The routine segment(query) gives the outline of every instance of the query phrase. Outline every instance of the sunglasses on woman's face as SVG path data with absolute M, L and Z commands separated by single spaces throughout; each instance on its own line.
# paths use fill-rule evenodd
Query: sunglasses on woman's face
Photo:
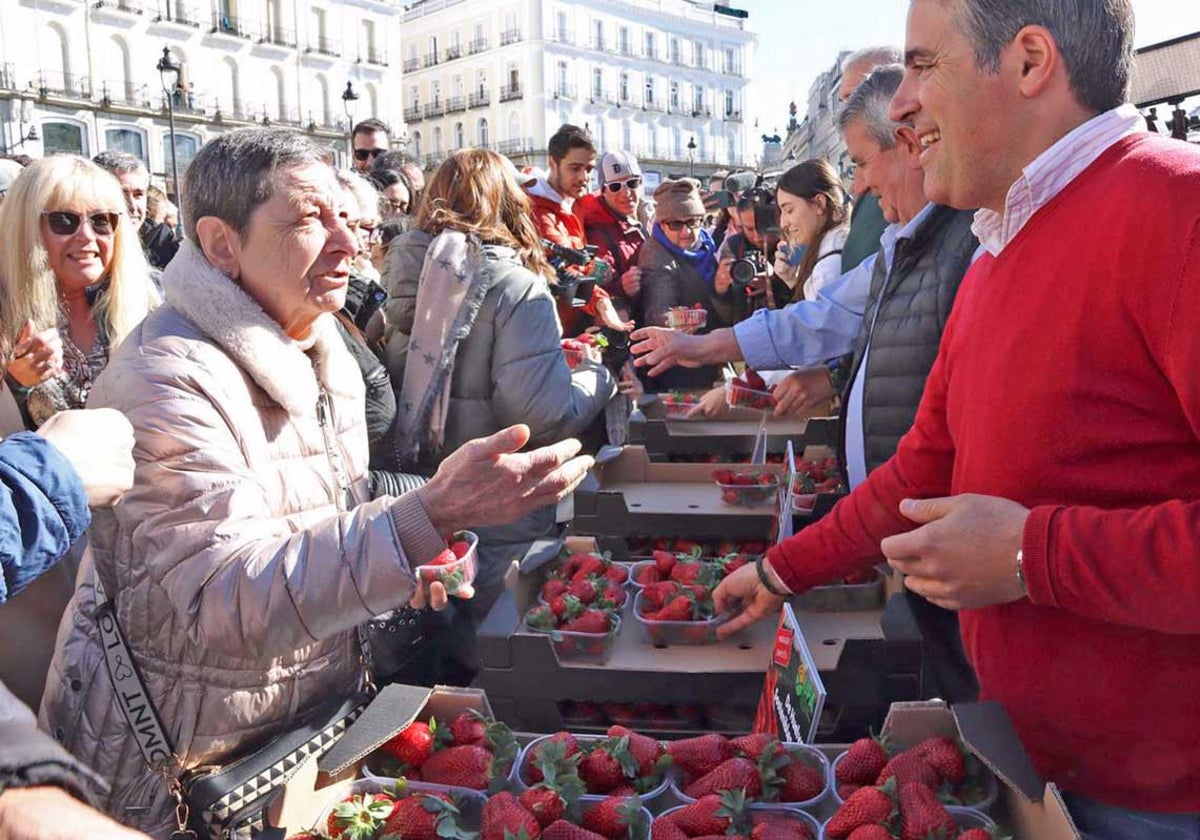
M 67 236 L 74 235 L 79 229 L 82 222 L 86 219 L 95 235 L 105 237 L 114 235 L 118 224 L 120 214 L 115 212 L 98 212 L 87 214 L 82 214 L 71 211 L 44 211 L 51 232 L 60 236 Z
M 692 231 L 698 230 L 702 225 L 703 220 L 700 218 L 691 218 L 689 219 L 663 221 L 662 225 L 672 232 L 678 232 L 685 228 Z
M 640 178 L 635 177 L 624 181 L 612 182 L 606 184 L 606 188 L 613 193 L 619 193 L 624 187 L 632 192 L 640 187 L 642 182 Z

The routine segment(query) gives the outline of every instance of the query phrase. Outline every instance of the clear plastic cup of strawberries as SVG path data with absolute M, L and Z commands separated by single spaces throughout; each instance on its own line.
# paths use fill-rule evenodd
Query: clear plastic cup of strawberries
M 701 303 L 696 303 L 690 306 L 677 306 L 669 308 L 666 312 L 665 321 L 668 328 L 677 330 L 682 332 L 693 333 L 707 325 L 707 312 Z
M 761 376 L 756 372 L 747 368 L 743 376 L 731 376 L 725 380 L 725 392 L 727 405 L 731 408 L 740 407 L 764 411 L 774 410 L 776 404 L 773 392 L 774 386 L 768 386 Z
M 760 470 L 737 470 L 722 469 L 713 471 L 712 476 L 720 491 L 722 501 L 726 504 L 741 507 L 756 507 L 773 503 L 776 497 L 780 481 L 779 477 L 773 473 Z
M 453 596 L 459 593 L 468 585 L 473 583 L 477 572 L 477 557 L 478 537 L 474 532 L 464 530 L 454 533 L 447 542 L 447 547 L 429 562 L 417 567 L 416 574 L 418 582 L 428 600 L 432 583 L 439 582 L 445 587 L 447 595 Z

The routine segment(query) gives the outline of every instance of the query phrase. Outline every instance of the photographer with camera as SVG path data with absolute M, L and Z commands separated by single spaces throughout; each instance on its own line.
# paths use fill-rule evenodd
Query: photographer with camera
M 774 263 L 779 242 L 778 229 L 778 208 L 775 202 L 774 191 L 760 184 L 744 192 L 736 203 L 735 215 L 740 232 L 726 238 L 719 250 L 717 282 L 732 287 L 736 307 L 731 323 L 735 323 L 758 309 L 765 308 L 773 309 L 786 298 L 787 287 L 782 282 L 774 283 Z
M 705 331 L 733 325 L 740 311 L 727 272 L 723 280 L 718 270 L 717 250 L 708 231 L 703 228 L 705 209 L 701 198 L 699 182 L 692 179 L 666 180 L 654 192 L 657 220 L 653 227 L 652 236 L 642 249 L 639 262 L 642 278 L 644 314 L 647 324 L 666 327 L 668 312 L 673 307 L 701 307 L 708 312 Z M 676 370 L 647 381 L 651 391 L 710 386 L 719 375 L 715 366 L 694 370 Z

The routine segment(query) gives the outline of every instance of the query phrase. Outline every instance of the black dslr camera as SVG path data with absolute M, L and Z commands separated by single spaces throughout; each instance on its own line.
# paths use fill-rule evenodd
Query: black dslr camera
M 591 298 L 596 284 L 601 283 L 607 278 L 610 266 L 606 261 L 596 260 L 597 246 L 588 246 L 583 249 L 571 248 L 543 239 L 542 244 L 545 250 L 549 264 L 555 271 L 559 283 L 553 291 L 555 296 L 575 307 L 585 306 Z M 582 273 L 591 266 L 590 274 Z
M 755 228 L 766 244 L 778 241 L 780 232 L 780 215 L 775 196 L 776 191 L 774 182 L 759 175 L 755 186 L 743 193 L 738 203 L 738 210 L 754 209 Z M 731 275 L 735 288 L 742 292 L 759 276 L 765 275 L 768 270 L 768 255 L 751 243 L 748 238 L 744 237 L 742 253 L 731 265 Z

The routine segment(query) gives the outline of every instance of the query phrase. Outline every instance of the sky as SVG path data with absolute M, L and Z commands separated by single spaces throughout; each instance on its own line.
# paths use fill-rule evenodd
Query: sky
M 840 50 L 890 42 L 902 47 L 908 2 L 904 0 L 827 0 L 818 3 L 801 0 L 743 0 L 731 4 L 750 11 L 750 28 L 760 35 L 749 101 L 751 137 L 763 134 L 786 134 L 789 101 L 795 100 L 803 116 L 810 86 L 818 74 L 831 66 Z M 1137 24 L 1136 46 L 1141 47 L 1200 30 L 1200 3 L 1193 0 L 1132 0 Z

